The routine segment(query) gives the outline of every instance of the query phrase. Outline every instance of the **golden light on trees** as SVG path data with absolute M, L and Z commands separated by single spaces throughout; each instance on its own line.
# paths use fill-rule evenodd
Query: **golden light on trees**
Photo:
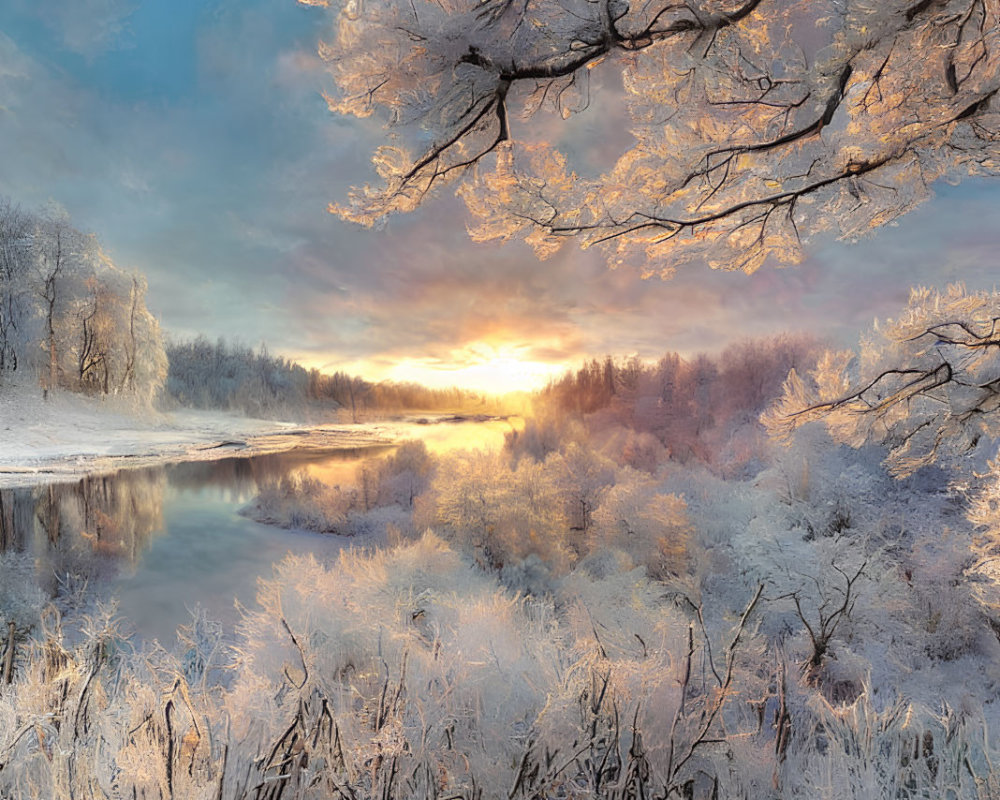
M 851 240 L 900 217 L 928 197 L 935 180 L 997 174 L 1000 130 L 1000 0 L 693 0 L 682 2 L 457 0 L 453 2 L 368 0 L 341 12 L 322 51 L 335 85 L 327 100 L 335 113 L 380 118 L 392 138 L 372 154 L 380 182 L 359 188 L 331 210 L 349 220 L 372 226 L 391 214 L 413 210 L 437 189 L 456 182 L 473 215 L 472 236 L 481 240 L 524 239 L 544 258 L 569 240 L 603 249 L 611 265 L 632 265 L 644 275 L 667 275 L 686 261 L 751 272 L 768 260 L 798 262 L 808 239 L 825 230 Z M 592 178 L 572 164 L 556 143 L 538 143 L 538 129 L 561 132 L 562 120 L 588 108 L 619 108 L 591 89 L 591 74 L 618 69 L 628 101 L 621 123 L 620 155 Z

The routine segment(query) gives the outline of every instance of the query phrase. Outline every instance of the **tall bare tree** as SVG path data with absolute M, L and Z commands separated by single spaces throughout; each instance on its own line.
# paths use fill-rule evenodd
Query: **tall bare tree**
M 0 198 L 0 373 L 16 371 L 21 366 L 27 341 L 30 312 L 29 285 L 31 217 L 6 198 Z
M 47 357 L 47 375 L 44 385 L 45 396 L 59 385 L 61 353 L 64 345 L 64 334 L 60 316 L 65 313 L 68 292 L 65 284 L 70 274 L 89 259 L 94 245 L 92 237 L 88 237 L 72 227 L 66 214 L 59 210 L 48 210 L 37 219 L 33 235 L 32 250 L 36 273 L 35 278 L 36 291 L 41 302 L 45 333 L 44 347 Z
M 31 218 L 29 258 L 32 266 L 29 283 L 33 297 L 30 311 L 39 319 L 42 330 L 35 332 L 31 344 L 45 361 L 41 382 L 46 393 L 56 387 L 101 394 L 124 394 L 148 404 L 165 381 L 167 362 L 158 323 L 145 305 L 146 283 L 140 276 L 119 269 L 100 248 L 95 237 L 76 230 L 64 212 L 50 210 Z

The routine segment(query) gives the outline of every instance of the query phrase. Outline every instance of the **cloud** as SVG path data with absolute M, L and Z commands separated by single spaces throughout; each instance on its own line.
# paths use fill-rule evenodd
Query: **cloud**
M 22 12 L 28 12 L 42 21 L 58 38 L 65 49 L 88 58 L 93 58 L 104 52 L 128 45 L 128 21 L 138 4 L 132 0 L 48 0 L 44 3 L 36 3 L 31 0 L 24 0 L 17 5 Z
M 0 32 L 0 81 L 6 82 L 26 78 L 29 70 L 30 61 L 20 50 L 17 45 L 11 38 Z
M 89 93 L 67 80 L 60 79 L 48 68 L 23 50 L 13 39 L 0 30 L 0 127 L 0 145 L 5 153 L 16 153 L 18 157 L 0 159 L 0 189 L 15 194 L 15 199 L 30 205 L 38 205 L 55 196 L 54 185 L 61 176 L 76 170 L 76 153 L 88 150 L 93 141 L 88 132 L 79 128 L 80 112 L 86 108 L 90 100 Z

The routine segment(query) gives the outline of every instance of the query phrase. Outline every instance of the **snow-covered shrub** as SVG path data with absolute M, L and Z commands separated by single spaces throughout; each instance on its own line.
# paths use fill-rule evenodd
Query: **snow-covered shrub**
M 907 618 L 914 630 L 914 638 L 930 658 L 951 661 L 972 653 L 987 654 L 996 643 L 988 625 L 989 608 L 981 603 L 985 596 L 979 592 L 985 585 L 964 575 L 974 557 L 970 550 L 970 538 L 968 530 L 943 527 L 921 537 L 911 546 L 911 551 L 902 561 L 904 568 L 903 576 L 911 590 L 911 611 Z
M 550 454 L 544 463 L 545 473 L 551 475 L 562 498 L 565 516 L 571 531 L 578 532 L 581 539 L 586 537 L 592 525 L 592 517 L 609 487 L 616 482 L 615 464 L 587 445 L 570 441 L 561 452 Z M 574 543 L 578 551 L 582 549 L 583 543 Z
M 351 775 L 366 776 L 375 753 L 415 765 L 430 759 L 437 770 L 458 771 L 450 780 L 461 783 L 463 772 L 487 783 L 498 769 L 505 780 L 549 691 L 558 684 L 559 654 L 550 611 L 502 592 L 495 579 L 486 576 L 435 537 L 428 535 L 410 545 L 369 555 L 346 553 L 330 571 L 310 559 L 288 559 L 278 567 L 274 579 L 261 584 L 260 608 L 244 620 L 239 677 L 231 702 L 236 727 L 250 727 L 270 718 L 275 733 L 288 709 L 281 696 L 293 687 L 298 694 L 319 692 L 327 701 L 343 738 L 353 744 L 345 767 Z M 383 693 L 399 693 L 389 708 Z
M 688 568 L 688 549 L 692 532 L 684 501 L 681 497 L 663 492 L 659 485 L 642 473 L 626 469 L 619 476 L 618 482 L 604 494 L 601 504 L 594 514 L 594 524 L 588 543 L 591 552 L 604 548 L 616 548 L 629 554 L 637 564 L 643 565 L 651 576 L 659 578 L 686 573 Z
M 398 506 L 405 509 L 412 509 L 417 498 L 427 490 L 437 464 L 422 440 L 411 440 L 402 443 L 389 455 L 381 459 L 367 462 L 362 465 L 359 480 L 365 510 L 380 506 Z
M 249 505 L 242 509 L 242 513 L 261 523 L 324 533 L 346 534 L 350 532 L 347 525 L 347 513 L 355 506 L 356 498 L 349 492 L 342 491 L 337 487 L 331 487 L 305 473 L 292 473 L 264 483 L 260 486 L 259 493 Z
M 395 540 L 416 538 L 416 530 L 413 524 L 411 512 L 397 505 L 376 507 L 366 512 L 354 510 L 348 512 L 341 532 L 347 535 L 364 538 L 379 543 L 388 543 L 390 532 L 398 538 Z
M 483 452 L 461 452 L 454 454 L 439 466 L 418 521 L 472 554 L 479 564 L 491 570 L 499 570 L 507 564 L 535 555 L 557 572 L 564 571 L 569 565 L 572 555 L 567 546 L 566 537 L 568 527 L 553 470 L 547 469 L 545 464 L 522 458 L 515 466 L 503 454 Z
M 346 487 L 328 485 L 305 472 L 283 474 L 260 481 L 257 496 L 241 511 L 260 523 L 341 535 L 385 535 L 390 524 L 402 532 L 412 532 L 412 510 L 415 503 L 428 486 L 436 464 L 421 441 L 411 441 L 401 445 L 389 456 L 364 463 L 359 469 L 354 483 Z
M 755 694 L 760 688 L 755 678 L 745 682 L 739 653 L 753 645 L 746 614 L 726 641 L 694 627 L 692 618 L 639 569 L 574 572 L 561 582 L 555 597 L 527 600 L 502 589 L 496 577 L 481 570 L 429 533 L 419 540 L 388 552 L 347 553 L 329 570 L 308 558 L 290 558 L 277 567 L 274 579 L 263 582 L 258 607 L 244 618 L 236 684 L 228 700 L 235 735 L 274 743 L 265 762 L 307 780 L 329 792 L 339 784 L 364 793 L 424 797 L 471 792 L 475 786 L 501 787 L 512 796 L 546 796 L 566 790 L 582 796 L 607 796 L 613 785 L 631 781 L 638 791 L 674 791 L 700 776 L 728 775 L 733 762 L 716 740 L 722 725 L 752 739 L 754 714 L 731 709 L 731 689 Z M 286 736 L 292 729 L 306 741 L 307 763 Z M 733 773 L 771 775 L 773 764 L 761 769 L 746 763 Z M 762 751 L 746 743 L 740 751 L 760 763 Z M 324 739 L 339 743 L 333 755 L 314 744 Z
M 57 618 L 47 620 L 44 634 L 35 641 L 27 667 L 12 688 L 0 694 L 0 753 L 0 796 L 41 798 L 174 796 L 198 799 L 218 797 L 227 744 L 224 721 L 211 693 L 186 684 L 179 662 L 159 648 L 136 654 L 111 607 L 81 621 L 79 641 L 71 646 L 63 636 Z
M 972 709 L 957 710 L 946 706 L 936 712 L 893 695 L 891 689 L 878 699 L 870 686 L 850 705 L 833 707 L 815 695 L 804 698 L 805 706 L 795 716 L 786 755 L 777 781 L 781 798 L 853 798 L 877 800 L 881 798 L 987 800 L 1000 792 L 1000 781 L 992 766 L 999 754 L 991 741 L 985 716 Z

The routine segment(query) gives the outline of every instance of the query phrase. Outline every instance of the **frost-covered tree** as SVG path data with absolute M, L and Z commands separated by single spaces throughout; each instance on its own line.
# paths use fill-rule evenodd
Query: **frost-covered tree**
M 441 535 L 470 552 L 482 566 L 496 570 L 534 556 L 555 572 L 566 568 L 570 557 L 566 541 L 567 523 L 553 470 L 547 470 L 545 464 L 522 459 L 514 466 L 501 454 L 486 452 L 460 452 L 439 464 L 431 484 L 424 521 Z
M 594 515 L 593 531 L 590 536 L 590 549 L 615 548 L 627 553 L 636 563 L 644 566 L 652 577 L 661 578 L 671 575 L 683 575 L 688 571 L 689 548 L 692 531 L 683 499 L 675 494 L 664 493 L 657 483 L 644 474 L 625 469 L 614 486 L 608 489 Z
M 166 374 L 166 358 L 157 321 L 145 306 L 146 280 L 116 267 L 94 237 L 75 228 L 64 210 L 52 206 L 39 213 L 23 211 L 7 199 L 0 198 L 0 372 L 38 375 L 45 392 L 59 388 L 105 395 L 122 395 L 148 406 L 161 387 Z
M 1000 7 L 995 0 L 785 0 L 700 0 L 629 3 L 622 0 L 455 0 L 441 4 L 432 0 L 301 0 L 336 9 L 334 29 L 320 48 L 335 84 L 327 99 L 333 112 L 377 118 L 392 132 L 392 142 L 376 149 L 373 160 L 382 183 L 355 190 L 348 204 L 331 208 L 345 218 L 371 226 L 390 213 L 411 211 L 436 189 L 454 181 L 477 222 L 471 233 L 478 240 L 523 238 L 545 257 L 570 239 L 605 248 L 612 263 L 635 262 L 644 274 L 669 274 L 681 263 L 706 259 L 715 267 L 753 271 L 769 257 L 797 262 L 807 237 L 830 228 L 844 238 L 855 238 L 906 213 L 928 196 L 936 179 L 998 173 Z M 562 150 L 588 150 L 569 120 L 592 105 L 613 122 L 620 155 L 611 163 L 572 163 Z M 622 81 L 625 109 L 617 90 L 598 88 Z
M 783 397 L 763 418 L 771 431 L 783 436 L 807 422 L 822 419 L 836 439 L 856 447 L 868 441 L 878 441 L 889 447 L 888 462 L 896 475 L 907 475 L 945 455 L 953 456 L 970 451 L 985 437 L 995 439 L 1000 429 L 1000 291 L 968 292 L 960 285 L 953 285 L 943 292 L 922 288 L 912 290 L 909 303 L 898 318 L 878 323 L 869 337 L 863 338 L 858 356 L 849 351 L 827 354 L 805 378 L 793 370 L 787 378 Z
M 36 334 L 33 328 L 35 324 L 31 280 L 31 216 L 6 198 L 0 198 L 0 375 L 26 369 L 32 339 Z
M 99 252 L 93 261 L 64 279 L 63 285 L 69 296 L 62 322 L 65 340 L 62 375 L 63 384 L 76 390 L 94 394 L 131 396 L 149 404 L 166 379 L 167 361 L 158 322 L 145 305 L 146 282 L 139 276 L 118 269 L 105 254 Z
M 168 367 L 168 362 L 162 333 L 157 319 L 146 306 L 145 299 L 148 286 L 144 277 L 137 273 L 123 274 L 119 271 L 116 275 L 116 281 L 121 290 L 119 294 L 119 316 L 121 363 L 118 373 L 118 392 L 132 393 L 150 403 L 165 384 Z
M 67 214 L 60 209 L 49 209 L 36 219 L 32 236 L 35 291 L 40 302 L 44 328 L 43 349 L 47 366 L 44 384 L 47 393 L 58 387 L 66 373 L 73 374 L 72 367 L 62 363 L 67 360 L 66 351 L 70 346 L 71 325 L 67 320 L 72 317 L 73 296 L 67 285 L 75 280 L 85 279 L 96 256 L 96 243 L 93 237 L 89 237 L 72 227 Z
M 382 505 L 397 505 L 406 509 L 412 509 L 417 498 L 428 489 L 437 464 L 422 440 L 412 440 L 403 443 L 390 455 L 372 468 L 376 491 L 377 502 Z
M 220 338 L 214 345 L 202 335 L 189 342 L 175 342 L 168 347 L 169 370 L 166 386 L 168 392 L 177 402 L 198 407 L 240 410 L 247 414 L 260 415 L 272 414 L 287 409 L 300 409 L 305 403 L 309 386 L 309 374 L 305 368 L 282 357 L 270 355 L 264 345 L 257 351 L 245 345 Z
M 664 448 L 672 461 L 708 464 L 721 473 L 736 476 L 762 469 L 769 445 L 759 416 L 782 393 L 782 385 L 791 368 L 807 369 L 815 364 L 819 349 L 813 340 L 805 336 L 783 335 L 742 341 L 727 348 L 718 356 L 698 355 L 690 359 L 670 351 L 652 365 L 635 359 L 593 361 L 547 385 L 535 402 L 534 414 L 521 432 L 508 436 L 508 447 L 514 455 L 529 454 L 538 459 L 565 448 L 571 439 L 587 441 L 613 459 L 652 472 L 665 457 Z
M 563 452 L 549 456 L 549 466 L 557 471 L 556 481 L 564 498 L 566 514 L 571 530 L 578 531 L 585 537 L 591 528 L 593 514 L 598 507 L 607 488 L 615 483 L 614 464 L 590 448 L 577 442 L 570 442 Z

